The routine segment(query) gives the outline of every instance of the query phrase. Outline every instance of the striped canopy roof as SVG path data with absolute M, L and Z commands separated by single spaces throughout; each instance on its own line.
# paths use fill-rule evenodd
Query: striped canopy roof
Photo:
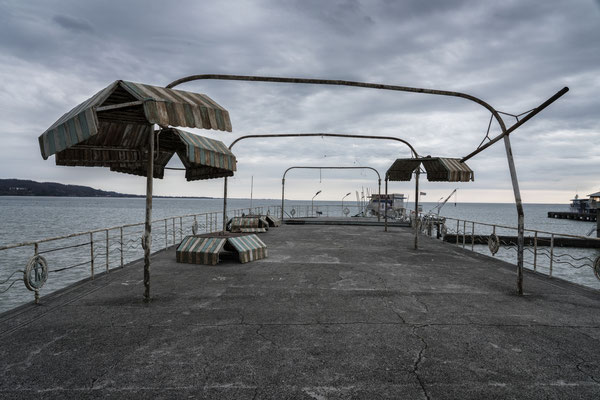
M 420 166 L 420 162 L 416 159 L 397 159 L 387 171 L 388 181 L 411 181 L 412 173 Z
M 115 142 L 114 136 L 121 136 L 120 142 L 128 149 L 138 148 L 149 125 L 156 124 L 163 126 L 177 126 L 231 131 L 231 124 L 228 112 L 206 95 L 118 80 L 113 83 L 64 115 L 39 137 L 40 150 L 44 159 L 68 149 L 82 149 L 91 146 L 101 145 L 105 142 Z M 108 152 L 121 150 L 116 148 L 107 148 Z
M 430 156 L 421 158 L 397 159 L 387 171 L 389 181 L 410 181 L 413 172 L 422 164 L 426 171 L 428 181 L 466 182 L 474 180 L 474 173 L 468 166 L 457 158 L 449 158 L 429 157 Z
M 186 177 L 188 181 L 232 176 L 236 168 L 236 159 L 234 155 L 223 142 L 196 135 L 185 131 L 173 128 L 154 131 L 155 144 L 154 178 L 164 178 L 164 168 L 176 152 L 186 169 Z M 133 130 L 128 131 L 126 135 L 112 135 L 109 128 L 109 134 L 102 136 L 102 140 L 97 140 L 100 136 L 93 137 L 90 145 L 82 146 L 74 146 L 56 154 L 56 164 L 71 166 L 100 166 L 109 167 L 113 171 L 143 176 L 147 176 L 147 167 L 148 153 L 145 145 L 148 140 L 148 136 L 144 130 L 137 131 Z M 130 143 L 135 143 L 138 149 L 126 147 Z

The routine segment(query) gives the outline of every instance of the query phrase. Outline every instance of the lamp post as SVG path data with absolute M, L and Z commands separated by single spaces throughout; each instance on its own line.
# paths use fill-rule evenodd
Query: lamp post
M 342 205 L 342 215 L 344 215 L 344 199 L 352 193 L 350 192 L 349 192 L 344 196 L 343 196 L 341 201 Z
M 311 202 L 311 215 L 314 216 L 314 198 L 321 193 L 321 190 L 320 190 L 312 197 Z

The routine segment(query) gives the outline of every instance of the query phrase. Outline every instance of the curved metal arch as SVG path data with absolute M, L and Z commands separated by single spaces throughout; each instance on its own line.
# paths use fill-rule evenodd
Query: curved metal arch
M 498 112 L 488 103 L 474 96 L 461 92 L 412 87 L 396 85 L 389 85 L 354 81 L 340 80 L 297 78 L 274 77 L 262 76 L 232 75 L 226 74 L 200 74 L 196 75 L 192 75 L 178 79 L 170 83 L 166 88 L 172 88 L 183 83 L 198 80 L 224 80 L 283 83 L 331 85 L 357 87 L 375 89 L 428 94 L 463 98 L 469 100 L 478 104 L 489 110 L 498 122 L 503 132 L 506 130 L 504 122 Z
M 281 221 L 285 220 L 284 219 L 284 207 L 285 181 L 285 177 L 288 172 L 293 169 L 368 169 L 373 171 L 377 174 L 378 178 L 378 191 L 380 199 L 381 197 L 381 177 L 379 173 L 375 168 L 366 166 L 293 166 L 286 169 L 282 177 L 282 194 L 281 217 Z M 378 213 L 378 221 L 380 221 L 380 216 Z
M 513 189 L 518 216 L 517 286 L 518 294 L 523 295 L 523 263 L 524 241 L 524 213 L 512 151 L 509 137 L 509 133 L 540 111 L 546 106 L 534 108 L 530 116 L 524 118 L 522 122 L 518 122 L 508 130 L 499 112 L 486 102 L 472 95 L 460 92 L 394 85 L 379 84 L 363 82 L 340 80 L 296 78 L 218 74 L 199 74 L 181 78 L 170 83 L 166 88 L 172 88 L 180 84 L 197 80 L 229 80 L 242 81 L 313 84 L 345 86 L 428 94 L 463 98 L 478 104 L 489 110 L 500 126 L 502 133 L 492 140 L 485 146 L 481 147 L 464 159 L 469 158 L 501 139 L 504 139 L 505 148 Z M 551 103 L 570 89 L 565 87 L 548 101 Z
M 411 144 L 407 141 L 396 137 L 367 135 L 349 134 L 323 133 L 291 133 L 287 134 L 257 134 L 247 135 L 237 138 L 230 144 L 229 149 L 231 150 L 235 144 L 244 139 L 271 137 L 332 137 L 353 138 L 368 139 L 391 140 L 403 143 L 409 147 L 414 157 L 418 157 L 419 155 Z M 225 234 L 227 222 L 227 202 L 228 178 L 224 177 L 224 190 L 223 221 L 223 234 Z M 416 184 L 418 189 L 419 174 L 417 172 L 416 177 Z M 418 207 L 418 198 L 416 198 L 416 207 Z
M 340 137 L 349 138 L 370 139 L 391 140 L 400 142 L 408 146 L 410 149 L 414 158 L 418 158 L 419 156 L 413 146 L 407 141 L 403 139 L 395 137 L 387 136 L 364 135 L 356 134 L 319 133 L 284 133 L 282 134 L 255 134 L 242 136 L 236 139 L 230 144 L 229 149 L 231 150 L 236 143 L 244 139 L 254 138 L 275 137 Z

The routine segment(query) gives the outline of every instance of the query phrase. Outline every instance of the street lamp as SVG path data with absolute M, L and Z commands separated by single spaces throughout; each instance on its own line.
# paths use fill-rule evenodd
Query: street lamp
M 320 190 L 312 197 L 311 202 L 311 215 L 314 216 L 314 202 L 313 202 L 315 197 L 321 193 L 321 190 Z
M 343 196 L 341 201 L 342 205 L 342 214 L 344 214 L 343 209 L 344 211 L 344 199 L 352 193 L 350 192 L 348 193 L 344 196 Z

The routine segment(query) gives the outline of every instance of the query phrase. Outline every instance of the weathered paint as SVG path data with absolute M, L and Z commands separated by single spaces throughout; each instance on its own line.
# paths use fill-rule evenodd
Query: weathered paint
M 237 252 L 241 263 L 245 263 L 268 257 L 267 247 L 265 243 L 260 240 L 257 235 L 251 234 L 250 235 L 238 236 L 239 237 L 228 238 L 226 248 L 231 248 Z
M 219 254 L 223 248 L 227 240 L 224 238 L 206 238 L 194 236 L 186 236 L 176 250 L 176 258 L 177 262 L 209 265 L 216 265 L 219 261 Z
M 144 126 L 155 123 L 164 126 L 178 126 L 231 131 L 231 124 L 228 112 L 214 101 L 207 96 L 202 94 L 162 88 L 154 86 L 124 81 L 116 81 L 62 116 L 46 131 L 39 138 L 39 143 L 42 156 L 45 160 L 50 156 L 82 142 L 93 136 L 104 133 L 99 121 L 96 108 L 101 106 L 117 89 L 121 88 L 131 95 L 134 100 L 142 101 L 143 112 L 146 117 L 146 121 L 138 123 Z

